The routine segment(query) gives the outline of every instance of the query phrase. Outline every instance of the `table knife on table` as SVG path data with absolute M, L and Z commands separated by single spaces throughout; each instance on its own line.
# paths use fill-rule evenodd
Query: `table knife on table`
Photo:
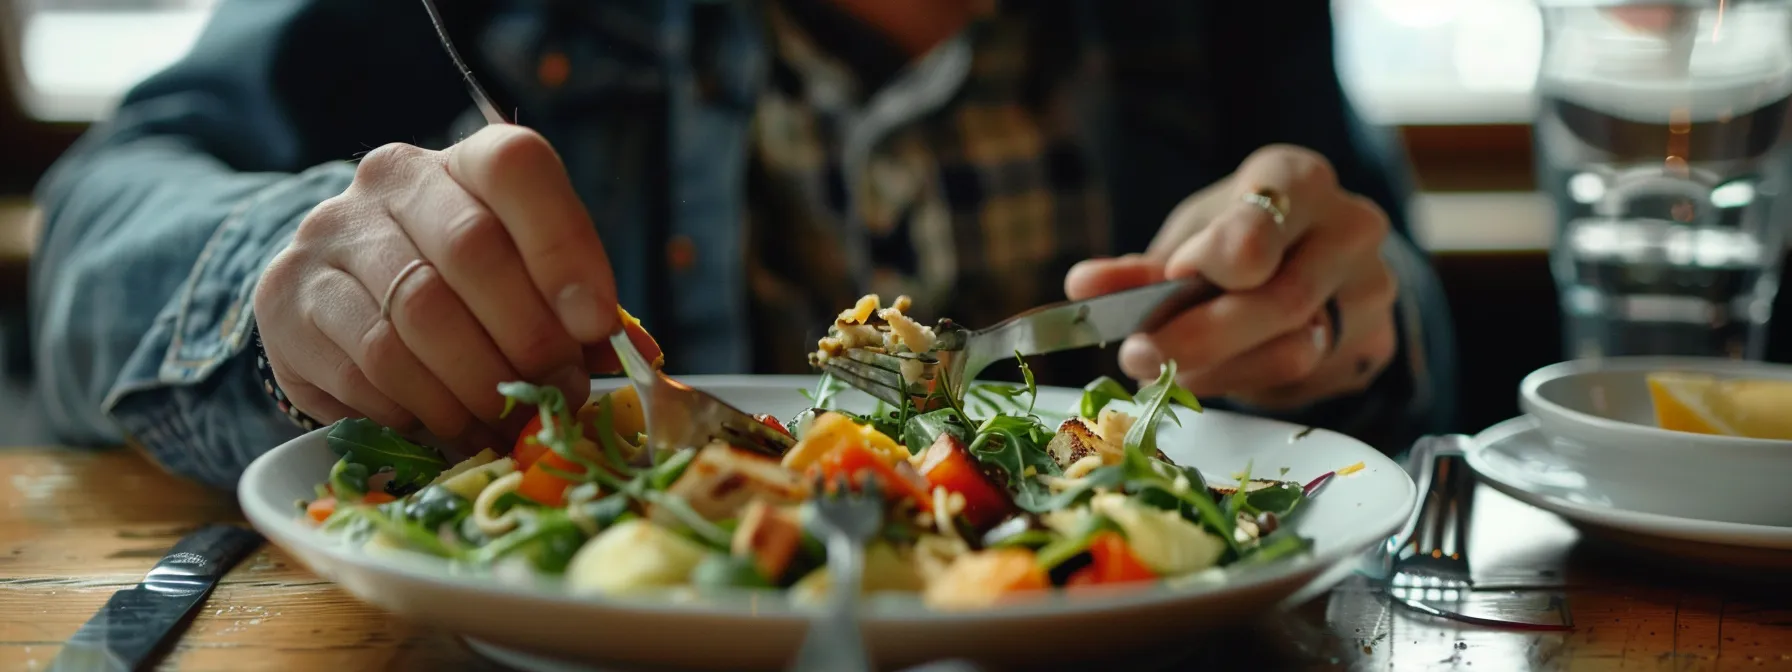
M 181 539 L 136 585 L 119 591 L 68 640 L 49 668 L 52 672 L 124 671 L 149 668 L 172 635 L 182 628 L 196 608 L 203 603 L 220 578 L 262 544 L 263 538 L 253 530 L 232 525 L 217 524 L 202 528 Z

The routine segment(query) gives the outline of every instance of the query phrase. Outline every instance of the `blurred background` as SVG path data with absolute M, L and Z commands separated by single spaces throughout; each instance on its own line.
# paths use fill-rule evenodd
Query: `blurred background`
M 1517 414 L 1514 389 L 1522 374 L 1562 358 L 1558 302 L 1548 263 L 1554 217 L 1550 200 L 1536 191 L 1531 142 L 1532 95 L 1543 32 L 1539 10 L 1528 0 L 1334 0 L 1340 73 L 1351 96 L 1373 122 L 1397 128 L 1405 141 L 1421 194 L 1412 206 L 1417 236 L 1434 254 L 1455 311 L 1460 350 L 1478 354 L 1463 362 L 1462 430 L 1475 430 Z M 136 81 L 181 57 L 204 25 L 213 0 L 0 0 L 0 317 L 6 374 L 0 393 L 0 444 L 49 443 L 33 424 L 29 393 L 29 354 L 23 343 L 27 269 L 33 237 L 30 191 L 46 167 L 91 123 L 103 119 L 117 98 Z

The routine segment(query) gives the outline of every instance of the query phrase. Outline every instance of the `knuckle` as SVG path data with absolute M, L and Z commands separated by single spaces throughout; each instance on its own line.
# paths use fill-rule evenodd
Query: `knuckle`
M 1322 288 L 1316 279 L 1297 268 L 1290 267 L 1277 282 L 1270 297 L 1272 308 L 1285 324 L 1293 324 L 1303 322 L 1317 311 L 1325 299 Z
M 495 253 L 504 250 L 508 242 L 508 236 L 501 221 L 485 207 L 472 206 L 464 209 L 444 224 L 442 229 L 443 263 L 456 268 L 477 269 Z
M 1337 180 L 1334 168 L 1324 156 L 1309 148 L 1288 144 L 1272 144 L 1256 150 L 1247 161 L 1255 168 L 1270 170 L 1288 175 L 1298 184 L 1326 185 L 1335 184 Z
M 355 181 L 377 184 L 395 175 L 408 171 L 418 160 L 427 155 L 429 151 L 413 145 L 395 142 L 385 144 L 366 153 L 357 164 Z
M 391 310 L 394 316 L 420 328 L 426 325 L 440 324 L 449 316 L 452 303 L 458 299 L 439 272 L 432 267 L 424 265 L 412 272 L 397 289 L 392 301 Z
M 453 438 L 461 436 L 467 430 L 471 423 L 471 416 L 467 411 L 457 406 L 432 409 L 420 419 L 426 427 L 432 433 L 441 438 Z
M 1364 301 L 1378 308 L 1390 306 L 1397 301 L 1399 290 L 1399 280 L 1397 276 L 1384 262 L 1376 265 L 1364 291 Z
M 1362 234 L 1365 241 L 1378 244 L 1391 232 L 1391 221 L 1385 211 L 1371 199 L 1357 195 L 1351 195 L 1346 198 L 1346 216 L 1342 218 L 1343 222 Z
M 540 323 L 524 329 L 518 329 L 508 340 L 515 342 L 509 354 L 512 365 L 519 374 L 531 379 L 554 373 L 560 368 L 574 361 L 578 357 L 579 349 L 571 337 L 563 333 L 563 328 L 556 323 L 550 323 L 544 318 Z
M 373 381 L 376 387 L 385 387 L 379 384 L 385 382 L 398 383 L 400 365 L 408 355 L 408 348 L 389 321 L 381 320 L 374 323 L 361 339 L 357 357 L 365 374 Z
M 1292 351 L 1274 359 L 1266 365 L 1265 376 L 1273 386 L 1298 382 L 1310 376 L 1318 366 L 1321 355 L 1305 340 L 1306 335 L 1301 333 L 1298 341 L 1290 344 Z

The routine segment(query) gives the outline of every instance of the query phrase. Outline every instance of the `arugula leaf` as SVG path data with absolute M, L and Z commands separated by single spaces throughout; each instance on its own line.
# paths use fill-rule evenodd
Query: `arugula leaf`
M 682 475 L 687 467 L 693 460 L 698 451 L 694 448 L 685 448 L 676 452 L 668 459 L 650 468 L 645 475 L 647 487 L 656 490 L 665 490 Z
M 1259 544 L 1239 557 L 1233 566 L 1246 566 L 1266 564 L 1284 558 L 1304 553 L 1310 550 L 1313 544 L 1312 540 L 1295 534 L 1291 529 L 1281 529 L 1261 540 Z
M 1121 465 L 1109 465 L 1092 470 L 1074 486 L 1070 488 L 1046 498 L 1019 504 L 1023 508 L 1034 513 L 1042 513 L 1070 508 L 1083 502 L 1094 495 L 1097 488 L 1114 489 L 1120 487 L 1126 480 L 1125 468 Z
M 472 513 L 472 502 L 439 485 L 434 485 L 425 488 L 403 504 L 402 515 L 407 519 L 413 521 L 427 529 L 435 530 L 446 524 L 456 525 Z M 505 496 L 514 495 L 507 492 Z
M 352 465 L 358 465 L 368 473 L 359 480 L 359 491 L 365 493 L 366 477 L 387 469 L 392 470 L 392 478 L 386 490 L 396 493 L 412 491 L 430 483 L 448 464 L 435 450 L 412 443 L 393 430 L 366 418 L 339 420 L 327 433 L 327 442 L 333 452 Z M 353 475 L 345 470 L 343 479 L 347 485 L 356 485 L 348 480 Z
M 834 396 L 845 386 L 833 378 L 830 372 L 824 371 L 819 380 L 815 391 L 802 390 L 801 393 L 810 400 L 814 408 L 833 410 L 830 405 Z
M 1097 418 L 1100 412 L 1110 403 L 1117 400 L 1130 402 L 1134 400 L 1133 395 L 1121 384 L 1108 376 L 1102 376 L 1086 385 L 1080 402 L 1079 415 L 1085 418 Z
M 328 475 L 328 480 L 330 491 L 339 503 L 352 503 L 360 501 L 367 493 L 371 473 L 366 465 L 355 462 L 350 458 L 345 456 L 338 460 L 332 467 Z
M 1256 511 L 1272 513 L 1279 518 L 1284 518 L 1298 508 L 1306 499 L 1301 484 L 1292 482 L 1281 482 L 1276 485 L 1253 491 L 1246 495 L 1245 503 L 1247 507 Z
M 1016 359 L 1024 379 L 1029 400 L 1026 414 L 1031 415 L 1036 407 L 1038 390 L 1035 377 L 1018 348 L 1015 352 Z
M 1135 400 L 1141 413 L 1124 438 L 1125 460 L 1136 469 L 1152 460 L 1158 451 L 1156 440 L 1157 427 L 1160 419 L 1167 415 L 1170 420 L 1180 423 L 1169 403 L 1175 402 L 1199 412 L 1202 408 L 1192 394 L 1178 384 L 1175 379 L 1177 368 L 1176 362 L 1172 359 L 1161 366 L 1159 379 L 1139 392 Z
M 418 523 L 403 517 L 401 500 L 378 506 L 358 505 L 339 507 L 326 524 L 327 529 L 340 529 L 344 527 L 361 530 L 353 536 L 364 538 L 368 532 L 377 531 L 403 547 L 437 556 L 451 558 L 459 555 L 454 549 L 450 549 L 438 536 L 435 529 L 426 529 Z
M 518 528 L 496 539 L 474 552 L 470 559 L 477 565 L 487 566 L 500 559 L 513 554 L 523 554 L 537 570 L 549 573 L 563 572 L 573 555 L 585 541 L 585 534 L 562 509 L 543 509 L 535 516 L 526 518 Z
M 930 448 L 942 434 L 950 434 L 958 438 L 963 442 L 969 443 L 970 430 L 959 420 L 959 416 L 951 409 L 940 409 L 908 418 L 901 433 L 900 438 L 911 454 L 918 455 Z
M 1042 474 L 1061 475 L 1062 470 L 1045 448 L 1053 436 L 1033 417 L 996 415 L 983 422 L 978 428 L 969 446 L 969 452 L 981 462 L 997 466 L 1008 474 L 1010 490 L 1014 493 L 1016 504 L 1037 512 L 1040 504 L 1053 496 L 1048 487 L 1033 476 Z
M 1245 468 L 1238 479 L 1239 487 L 1226 498 L 1226 513 L 1229 519 L 1236 519 L 1240 511 L 1242 511 L 1245 503 L 1249 496 L 1246 490 L 1250 482 L 1250 474 L 1253 466 L 1251 461 L 1247 461 Z

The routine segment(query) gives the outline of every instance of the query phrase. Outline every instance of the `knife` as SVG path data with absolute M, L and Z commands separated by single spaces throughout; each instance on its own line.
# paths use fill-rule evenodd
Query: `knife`
M 188 621 L 188 617 L 206 598 L 219 579 L 261 545 L 264 539 L 252 530 L 232 525 L 217 524 L 205 527 L 181 539 L 146 575 L 139 584 L 116 592 L 100 610 L 73 635 L 50 665 L 51 672 L 125 671 L 149 668 L 162 645 Z

